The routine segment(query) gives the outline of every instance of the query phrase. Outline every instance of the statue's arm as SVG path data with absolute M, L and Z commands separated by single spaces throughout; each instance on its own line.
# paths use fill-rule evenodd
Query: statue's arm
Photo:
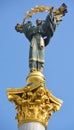
M 49 28 L 53 37 L 54 30 L 55 31 L 58 24 L 62 21 L 62 17 L 65 16 L 66 12 L 67 14 L 67 6 L 63 3 L 59 8 L 54 10 L 52 9 L 47 16 L 45 20 L 46 28 L 47 26 L 48 30 Z
M 21 33 L 25 33 L 26 36 L 27 31 L 29 31 L 32 26 L 32 24 L 29 20 L 28 22 L 24 22 L 21 24 L 18 23 L 15 27 L 15 29 L 16 31 Z
M 42 26 L 44 27 L 42 27 L 44 32 L 46 36 L 44 39 L 45 43 L 45 46 L 48 45 L 49 41 L 50 42 L 51 37 L 52 37 L 54 32 L 56 28 L 56 24 L 54 20 L 52 15 L 49 13 L 46 18 L 45 21 L 44 21 Z
M 46 18 L 45 22 L 48 32 L 52 34 L 50 35 L 53 36 L 54 30 L 55 32 L 56 26 L 57 24 L 55 19 L 52 13 L 49 13 Z

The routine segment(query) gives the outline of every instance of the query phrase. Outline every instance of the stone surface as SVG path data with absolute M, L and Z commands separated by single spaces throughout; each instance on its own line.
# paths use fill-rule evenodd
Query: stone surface
M 45 130 L 45 128 L 41 123 L 35 122 L 28 122 L 30 123 L 25 123 L 18 128 L 18 130 Z

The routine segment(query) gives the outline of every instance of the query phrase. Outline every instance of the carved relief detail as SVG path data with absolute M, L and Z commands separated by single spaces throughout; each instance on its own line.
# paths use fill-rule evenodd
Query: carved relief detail
M 45 88 L 45 84 L 44 87 L 41 84 L 36 87 L 32 86 L 27 86 L 23 88 L 19 89 L 21 88 L 7 89 L 8 100 L 15 103 L 15 109 L 17 109 L 17 113 L 15 119 L 19 120 L 18 121 L 18 126 L 22 125 L 23 123 L 28 122 L 34 121 L 42 123 L 45 126 L 47 126 L 48 120 L 51 116 L 52 115 L 52 111 L 56 112 L 57 111 L 59 110 L 62 104 L 62 100 L 59 99 L 53 96 L 52 93 Z

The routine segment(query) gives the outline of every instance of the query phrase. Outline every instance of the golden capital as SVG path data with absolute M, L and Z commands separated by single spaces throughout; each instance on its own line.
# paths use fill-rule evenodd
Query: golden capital
M 52 95 L 52 93 L 45 87 L 45 83 L 43 82 L 38 82 L 31 84 L 22 88 L 19 88 L 7 89 L 7 92 L 8 100 L 15 103 L 15 109 L 17 109 L 17 113 L 15 119 L 19 120 L 18 121 L 18 127 L 24 123 L 27 122 L 38 122 L 42 123 L 46 128 L 49 119 L 50 119 L 51 116 L 53 111 L 55 112 L 59 110 L 62 104 L 62 100 L 59 99 Z

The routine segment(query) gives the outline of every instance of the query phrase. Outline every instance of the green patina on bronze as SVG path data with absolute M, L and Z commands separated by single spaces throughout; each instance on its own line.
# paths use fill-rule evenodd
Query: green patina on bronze
M 41 21 L 43 20 L 37 19 L 36 22 L 36 26 L 33 26 L 31 21 L 27 21 L 24 19 L 22 24 L 17 24 L 15 28 L 18 31 L 16 32 L 24 33 L 27 38 L 30 41 L 31 45 L 30 43 L 29 59 L 29 63 L 30 71 L 35 71 L 33 70 L 41 71 L 43 74 L 44 64 L 44 56 L 45 52 L 44 54 L 45 46 L 47 46 L 48 45 L 50 40 L 54 33 L 56 29 L 56 27 L 61 20 L 62 19 L 57 20 L 56 18 L 56 14 L 58 16 L 62 15 L 62 16 L 66 15 L 64 14 L 67 13 L 67 6 L 64 4 L 63 4 L 57 9 L 59 10 L 55 12 L 58 12 L 56 13 L 52 11 L 50 11 L 45 20 Z M 60 16 L 59 18 L 61 18 Z

